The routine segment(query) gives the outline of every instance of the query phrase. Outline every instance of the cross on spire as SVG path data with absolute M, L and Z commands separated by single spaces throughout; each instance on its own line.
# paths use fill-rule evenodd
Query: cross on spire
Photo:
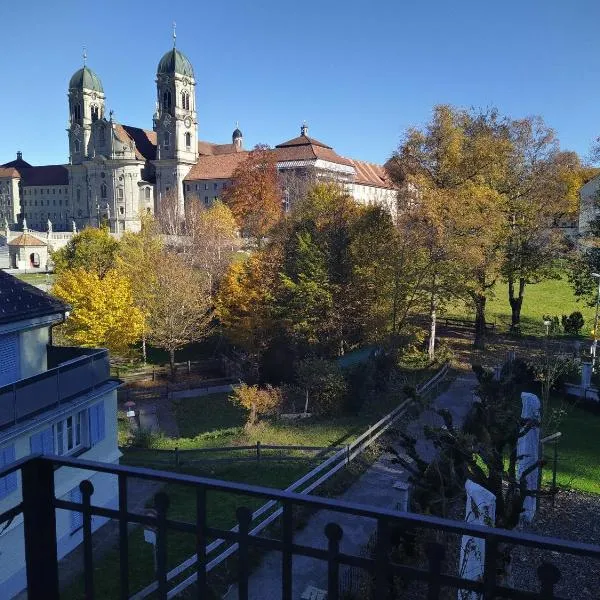
M 173 35 L 172 33 L 173 41 L 173 46 L 175 49 L 176 45 L 176 23 L 174 20 L 173 25 Z
M 86 65 L 87 55 L 86 46 L 83 46 L 83 52 L 82 56 L 83 58 L 83 62 L 84 68 Z

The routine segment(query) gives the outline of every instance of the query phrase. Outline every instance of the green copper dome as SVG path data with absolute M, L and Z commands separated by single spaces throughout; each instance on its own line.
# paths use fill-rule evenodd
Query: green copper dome
M 84 88 L 102 93 L 104 92 L 102 84 L 99 78 L 92 70 L 85 66 L 74 73 L 69 82 L 69 89 L 73 88 L 78 89 Z
M 166 75 L 178 74 L 194 78 L 194 73 L 191 63 L 185 55 L 175 48 L 174 48 L 163 55 L 158 65 L 157 74 L 168 74 Z

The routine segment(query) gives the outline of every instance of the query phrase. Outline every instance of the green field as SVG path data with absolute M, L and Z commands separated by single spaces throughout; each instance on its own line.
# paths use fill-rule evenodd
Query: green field
M 585 319 L 582 335 L 588 335 L 593 327 L 594 313 L 594 308 L 587 305 L 585 301 L 577 301 L 567 279 L 564 275 L 562 279 L 545 281 L 538 284 L 526 286 L 521 315 L 522 334 L 543 336 L 545 332 L 542 316 L 547 314 L 560 317 L 564 314 L 568 315 L 574 311 L 580 311 Z M 486 321 L 495 322 L 500 332 L 508 331 L 511 319 L 511 312 L 508 297 L 508 285 L 500 282 L 495 285 L 492 297 L 488 300 L 486 310 Z M 474 309 L 461 303 L 449 307 L 445 316 L 461 318 L 474 319 Z
M 567 414 L 557 428 L 562 434 L 558 447 L 557 485 L 582 491 L 600 494 L 600 450 L 599 446 L 600 434 L 600 414 L 594 414 L 583 409 L 566 404 L 565 409 Z M 550 484 L 552 480 L 552 463 L 553 449 L 549 444 L 545 449 L 545 454 L 549 462 L 544 468 L 543 479 L 546 484 Z M 554 406 L 559 406 L 557 401 Z

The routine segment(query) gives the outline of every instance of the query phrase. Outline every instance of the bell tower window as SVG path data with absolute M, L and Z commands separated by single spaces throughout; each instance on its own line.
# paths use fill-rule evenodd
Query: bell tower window
M 74 120 L 79 121 L 81 118 L 81 108 L 80 104 L 76 103 L 73 107 L 73 116 Z
M 169 132 L 165 132 L 164 135 L 163 139 L 163 143 L 165 148 L 168 148 L 170 143 L 170 137 Z
M 190 106 L 190 97 L 188 92 L 183 91 L 181 94 L 181 104 L 183 109 L 188 110 L 189 110 Z
M 95 122 L 97 119 L 98 121 L 98 106 L 94 105 L 92 105 L 91 108 L 91 116 L 92 122 Z
M 172 100 L 171 94 L 170 90 L 165 90 L 163 96 L 163 109 L 168 112 L 171 110 Z
M 185 135 L 185 144 L 188 149 L 191 147 L 191 134 L 188 132 L 186 132 Z
M 74 150 L 77 154 L 80 150 L 80 144 L 79 140 L 75 139 L 74 142 Z

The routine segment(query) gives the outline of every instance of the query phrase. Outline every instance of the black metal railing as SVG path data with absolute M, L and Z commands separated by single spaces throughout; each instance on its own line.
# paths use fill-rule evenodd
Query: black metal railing
M 110 369 L 108 351 L 104 349 L 85 349 L 75 353 L 72 348 L 67 348 L 62 353 L 58 351 L 49 352 L 53 362 L 61 355 L 65 362 L 36 375 L 19 380 L 13 383 L 0 387 L 0 430 L 30 418 L 36 414 L 72 400 L 81 395 L 91 391 L 110 380 Z
M 22 501 L 0 515 L 0 523 L 23 514 L 28 596 L 31 600 L 59 598 L 56 526 L 56 509 L 76 511 L 83 513 L 83 564 L 85 599 L 95 598 L 94 561 L 92 549 L 92 515 L 115 519 L 119 523 L 120 599 L 127 600 L 132 592 L 129 577 L 129 522 L 156 528 L 156 597 L 164 599 L 173 595 L 169 593 L 167 543 L 169 532 L 184 532 L 195 536 L 196 558 L 194 566 L 198 598 L 208 598 L 207 574 L 208 570 L 207 544 L 209 540 L 223 540 L 237 546 L 237 576 L 239 599 L 247 599 L 250 574 L 250 550 L 276 551 L 281 554 L 281 578 L 272 582 L 273 589 L 280 590 L 283 600 L 292 600 L 293 573 L 293 556 L 310 557 L 327 563 L 327 600 L 337 600 L 340 596 L 340 568 L 352 567 L 363 569 L 372 575 L 372 598 L 391 599 L 390 578 L 397 575 L 404 580 L 421 582 L 426 591 L 421 597 L 431 600 L 439 598 L 442 589 L 473 591 L 488 600 L 496 598 L 534 598 L 548 600 L 564 598 L 556 593 L 555 587 L 561 576 L 559 567 L 546 561 L 534 566 L 538 581 L 534 591 L 519 590 L 509 586 L 498 577 L 498 564 L 501 550 L 506 546 L 535 548 L 545 553 L 574 555 L 600 561 L 600 546 L 474 525 L 428 516 L 381 509 L 329 499 L 318 498 L 261 487 L 192 476 L 74 459 L 34 455 L 0 470 L 0 477 L 21 470 Z M 211 526 L 207 514 L 207 496 L 214 492 L 273 501 L 282 508 L 280 532 L 272 537 L 255 535 L 250 531 L 251 509 L 241 506 L 236 510 L 237 528 L 228 530 Z M 196 511 L 192 521 L 175 520 L 169 516 L 169 497 L 164 491 L 155 495 L 156 516 L 128 511 L 128 481 L 132 478 L 185 486 L 195 491 Z M 113 509 L 94 505 L 94 487 L 88 479 L 80 482 L 81 503 L 55 498 L 54 477 L 56 467 L 78 469 L 112 474 L 118 478 L 118 508 Z M 482 577 L 475 581 L 442 570 L 448 545 L 439 542 L 440 534 L 485 539 L 485 557 Z M 340 547 L 345 531 L 335 522 L 337 514 L 373 520 L 376 525 L 376 541 L 372 556 L 344 553 Z M 333 515 L 324 531 L 326 542 L 322 548 L 297 543 L 294 538 L 298 507 L 314 510 L 327 510 Z M 428 531 L 432 540 L 426 544 L 424 562 L 419 565 L 397 562 L 392 551 L 391 530 Z

